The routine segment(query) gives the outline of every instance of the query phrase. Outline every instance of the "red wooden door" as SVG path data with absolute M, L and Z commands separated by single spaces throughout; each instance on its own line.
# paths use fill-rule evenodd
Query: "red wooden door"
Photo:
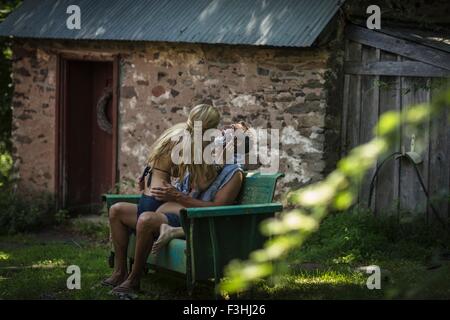
M 101 194 L 109 191 L 114 185 L 113 168 L 114 163 L 113 136 L 114 128 L 108 128 L 108 125 L 113 126 L 113 118 L 114 114 L 112 93 L 113 81 L 113 62 L 98 62 L 73 60 L 66 62 L 65 75 L 66 79 L 64 92 L 65 108 L 63 124 L 64 139 L 63 148 L 63 194 L 65 207 L 78 213 L 93 212 L 101 203 Z

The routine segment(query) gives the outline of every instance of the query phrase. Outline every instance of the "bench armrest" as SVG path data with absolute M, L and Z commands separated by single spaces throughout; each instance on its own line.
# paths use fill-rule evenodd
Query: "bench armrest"
M 102 197 L 102 201 L 106 202 L 108 208 L 114 204 L 118 202 L 138 203 L 141 196 L 141 194 L 134 194 L 130 195 L 120 194 L 103 194 Z
M 125 199 L 123 200 L 132 199 L 139 199 L 141 196 L 141 194 L 102 194 L 102 200 L 106 201 L 108 199 Z
M 181 212 L 186 213 L 188 218 L 201 218 L 223 216 L 236 216 L 240 215 L 261 214 L 272 213 L 282 211 L 282 204 L 278 203 L 267 203 L 263 204 L 248 204 L 240 205 L 218 206 L 212 207 L 190 208 L 186 208 L 181 210 Z

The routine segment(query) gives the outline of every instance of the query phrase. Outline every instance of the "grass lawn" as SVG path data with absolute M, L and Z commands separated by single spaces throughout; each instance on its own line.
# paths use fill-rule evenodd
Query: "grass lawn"
M 443 244 L 436 232 L 416 223 L 407 227 L 378 221 L 363 215 L 342 214 L 327 219 L 319 231 L 306 244 L 303 248 L 292 254 L 281 276 L 258 284 L 246 293 L 241 294 L 239 298 L 280 299 L 359 299 L 424 298 L 450 299 L 450 263 L 445 259 L 439 259 Z M 55 229 L 37 234 L 6 236 L 0 237 L 0 299 L 116 299 L 98 283 L 112 272 L 107 264 L 108 250 L 106 229 L 99 225 L 75 223 L 70 229 L 65 228 L 64 232 Z M 142 283 L 143 292 L 139 299 L 188 299 L 183 278 L 165 274 L 147 274 Z M 382 268 L 382 290 L 369 290 L 366 286 L 367 274 L 357 271 L 355 267 L 377 264 Z M 78 265 L 81 270 L 81 290 L 68 290 L 66 286 L 66 268 L 70 265 Z M 200 287 L 192 298 L 213 298 L 212 288 Z

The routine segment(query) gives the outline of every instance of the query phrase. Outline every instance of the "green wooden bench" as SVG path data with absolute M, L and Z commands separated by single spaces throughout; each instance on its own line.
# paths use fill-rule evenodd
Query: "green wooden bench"
M 180 213 L 181 223 L 187 239 L 173 239 L 166 247 L 162 249 L 157 257 L 150 255 L 148 261 L 149 267 L 153 269 L 165 269 L 186 275 L 188 291 L 192 292 L 193 287 L 196 282 L 207 280 L 214 280 L 217 284 L 223 275 L 223 269 L 232 259 L 247 259 L 251 252 L 261 248 L 266 239 L 259 231 L 260 222 L 265 219 L 274 216 L 275 212 L 281 211 L 283 206 L 279 203 L 272 203 L 277 181 L 283 174 L 262 175 L 258 173 L 250 173 L 246 175 L 238 205 L 183 209 Z M 108 209 L 115 203 L 122 202 L 137 203 L 141 195 L 126 195 L 108 194 L 104 196 Z M 134 257 L 135 238 L 133 234 L 130 240 L 127 254 L 131 265 Z M 113 251 L 110 260 L 110 265 L 113 266 Z

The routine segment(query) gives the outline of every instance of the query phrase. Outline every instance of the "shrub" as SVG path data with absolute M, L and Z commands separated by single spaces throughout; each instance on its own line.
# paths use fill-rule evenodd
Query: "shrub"
M 52 224 L 55 223 L 55 203 L 54 198 L 51 194 L 45 193 L 31 197 L 23 197 L 13 192 L 12 187 L 2 187 L 0 195 L 0 233 L 5 234 L 10 234 L 22 232 L 35 231 Z
M 77 234 L 87 237 L 94 240 L 105 241 L 109 240 L 109 226 L 107 222 L 101 221 L 91 221 L 84 219 L 77 218 L 72 221 L 71 230 Z
M 0 149 L 5 146 L 9 151 L 11 147 L 10 137 L 11 133 L 11 123 L 12 117 L 11 100 L 13 89 L 11 77 L 11 66 L 12 52 L 10 47 L 11 43 L 10 38 L 4 37 L 0 39 L 0 115 Z M 0 0 L 0 23 L 12 12 L 12 10 L 22 2 L 19 0 Z
M 0 188 L 1 188 L 7 184 L 10 180 L 11 170 L 12 170 L 13 162 L 12 158 L 9 152 L 6 151 L 5 143 L 1 142 L 0 143 Z

